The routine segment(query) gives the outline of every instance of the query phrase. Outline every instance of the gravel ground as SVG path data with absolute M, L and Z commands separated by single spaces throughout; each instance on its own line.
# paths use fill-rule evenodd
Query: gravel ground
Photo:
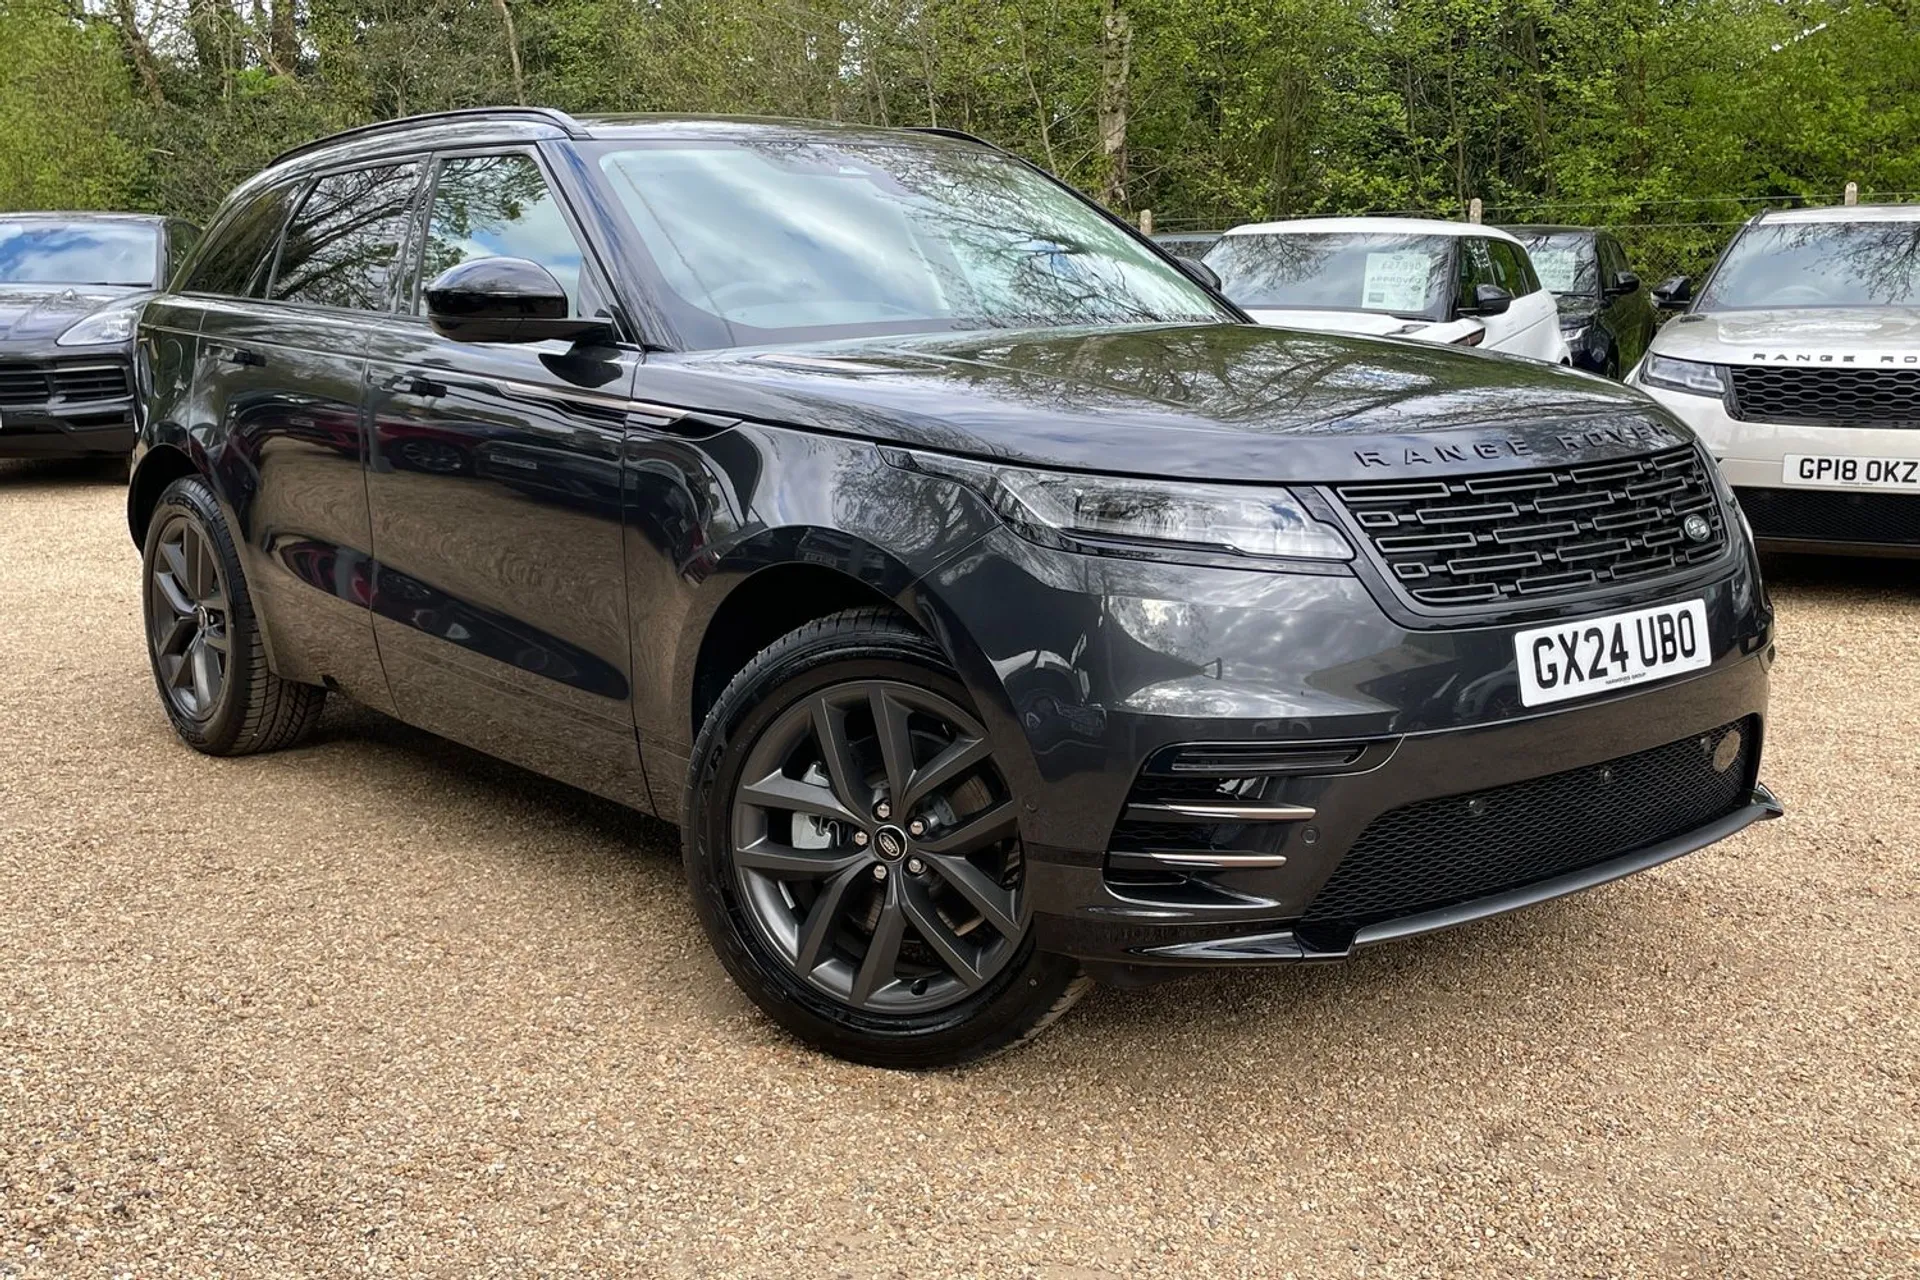
M 668 828 L 348 706 L 334 706 L 311 747 L 237 762 L 202 759 L 170 738 L 140 648 L 135 556 L 124 532 L 120 475 L 76 466 L 0 467 L 0 1276 L 146 1274 L 1030 1275 L 1062 1280 L 1138 1275 L 1920 1275 L 1920 927 L 1911 832 L 1920 827 L 1920 679 L 1913 673 L 1920 567 L 1806 562 L 1773 566 L 1782 637 L 1765 774 L 1791 816 L 1651 874 L 1506 919 L 1370 952 L 1343 966 L 1204 977 L 1138 992 L 1098 991 L 1031 1049 L 965 1072 L 909 1078 L 828 1061 L 787 1041 L 729 985 L 697 932 Z

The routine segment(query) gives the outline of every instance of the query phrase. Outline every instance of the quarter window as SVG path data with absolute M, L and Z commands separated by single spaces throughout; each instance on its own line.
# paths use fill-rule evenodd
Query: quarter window
M 455 265 L 478 258 L 509 257 L 530 260 L 546 268 L 566 290 L 572 316 L 584 315 L 581 300 L 583 254 L 536 160 L 522 152 L 497 155 L 450 158 L 441 164 L 435 188 L 420 277 L 424 284 Z
M 389 310 L 389 285 L 414 203 L 419 166 L 403 164 L 328 174 L 315 182 L 287 230 L 275 270 L 272 298 L 366 311 Z
M 231 296 L 256 296 L 262 291 L 273 250 L 290 206 L 293 188 L 283 185 L 258 192 L 250 198 L 206 240 L 188 268 L 180 286 L 183 292 Z

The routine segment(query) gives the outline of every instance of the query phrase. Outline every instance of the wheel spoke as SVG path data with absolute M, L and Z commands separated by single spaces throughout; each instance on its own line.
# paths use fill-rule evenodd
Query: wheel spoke
M 844 912 L 849 889 L 862 878 L 865 868 L 855 864 L 834 876 L 822 886 L 801 927 L 796 960 L 797 967 L 803 975 L 809 975 L 825 960 L 828 946 Z
M 155 574 L 155 581 L 161 588 L 170 607 L 177 613 L 190 614 L 194 612 L 195 606 L 187 561 L 179 545 L 163 542 L 159 548 L 166 568 Z
M 965 853 L 1014 834 L 1017 824 L 1017 815 L 1014 803 L 1008 799 L 964 820 L 959 825 L 920 841 L 918 847 L 923 852 L 938 855 L 956 855 Z
M 907 812 L 922 799 L 950 783 L 991 756 L 991 747 L 985 738 L 960 737 L 944 749 L 931 761 L 914 771 L 898 802 L 903 813 Z
M 938 874 L 980 912 L 986 923 L 1007 938 L 1017 938 L 1022 931 L 1015 892 L 1002 887 L 964 857 L 935 855 L 926 859 Z
M 900 900 L 900 877 L 894 877 L 887 882 L 882 905 L 865 955 L 854 978 L 850 994 L 851 1002 L 857 1006 L 868 1004 L 878 992 L 893 981 L 906 921 Z
M 834 794 L 848 811 L 864 811 L 867 806 L 856 785 L 859 774 L 845 730 L 845 711 L 822 696 L 814 700 L 812 707 L 813 729 Z
M 886 773 L 888 790 L 897 807 L 904 809 L 903 797 L 907 791 L 913 770 L 913 760 L 907 722 L 907 710 L 883 688 L 875 687 L 870 692 L 870 705 Z
M 167 688 L 179 690 L 186 688 L 191 678 L 191 670 L 187 653 L 177 655 L 165 654 L 161 657 L 162 675 Z
M 758 782 L 741 786 L 740 797 L 747 803 L 764 807 L 805 813 L 851 823 L 860 821 L 829 788 L 789 777 L 776 771 Z
M 204 566 L 202 542 L 197 529 L 192 523 L 183 526 L 180 546 L 185 573 L 183 585 L 196 602 L 203 598 L 204 590 L 202 575 Z
M 733 852 L 734 862 L 741 867 L 783 878 L 818 878 L 830 876 L 871 861 L 870 854 L 835 849 L 805 850 L 763 839 L 736 848 Z
M 178 657 L 182 654 L 188 641 L 193 637 L 196 625 L 194 617 L 190 614 L 183 616 L 176 616 L 165 623 L 165 630 L 156 647 L 156 652 L 164 656 Z
M 223 625 L 216 623 L 202 630 L 200 638 L 203 644 L 224 657 L 229 651 L 229 640 Z
M 203 710 L 210 709 L 215 701 L 219 686 L 219 673 L 216 655 L 204 644 L 204 638 L 197 638 L 187 653 L 192 670 L 192 682 L 195 695 Z
M 902 905 L 907 918 L 921 938 L 939 954 L 951 972 L 970 990 L 978 988 L 985 980 L 974 958 L 969 954 L 963 941 L 949 929 L 929 902 L 923 901 L 915 891 L 904 891 Z

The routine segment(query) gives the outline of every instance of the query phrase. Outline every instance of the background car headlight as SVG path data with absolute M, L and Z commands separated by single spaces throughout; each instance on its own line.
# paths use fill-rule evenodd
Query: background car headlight
M 1316 520 L 1282 487 L 1201 483 L 1042 471 L 915 452 L 886 450 L 889 462 L 961 482 L 985 497 L 1003 519 L 1029 540 L 1084 552 L 1218 563 L 1221 558 L 1280 560 L 1350 560 L 1353 549 L 1337 530 Z
M 1703 395 L 1720 396 L 1726 392 L 1726 374 L 1723 366 L 1707 363 L 1684 360 L 1649 353 L 1641 367 L 1640 378 L 1644 384 Z
M 91 345 L 126 341 L 131 338 L 140 313 L 140 305 L 122 305 L 100 311 L 81 319 L 62 333 L 56 340 L 57 346 Z

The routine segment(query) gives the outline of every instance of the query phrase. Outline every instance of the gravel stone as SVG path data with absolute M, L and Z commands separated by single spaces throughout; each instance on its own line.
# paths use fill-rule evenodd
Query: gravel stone
M 1770 566 L 1781 636 L 1765 770 L 1790 816 L 1655 872 L 1516 916 L 1372 951 L 1344 965 L 1198 977 L 1143 991 L 1098 991 L 1033 1047 L 964 1072 L 911 1077 L 843 1065 L 787 1040 L 733 989 L 707 951 L 682 888 L 675 834 L 667 827 L 345 704 L 331 706 L 310 747 L 233 762 L 200 757 L 171 738 L 142 653 L 137 557 L 124 528 L 122 471 L 78 465 L 0 466 L 0 1277 L 146 1275 L 1022 1276 L 1061 1280 L 1130 1276 L 1911 1276 L 1920 1274 L 1920 931 L 1913 832 L 1920 829 L 1920 565 L 1786 560 Z

